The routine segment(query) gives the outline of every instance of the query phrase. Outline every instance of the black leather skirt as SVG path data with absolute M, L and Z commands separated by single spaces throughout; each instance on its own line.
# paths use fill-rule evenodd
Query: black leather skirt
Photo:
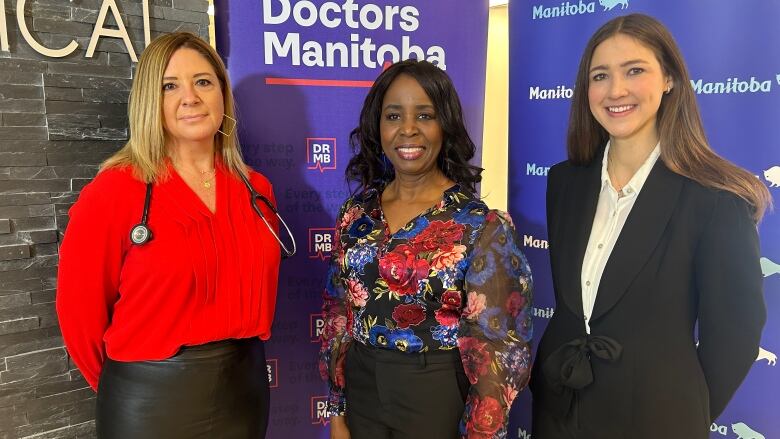
M 100 378 L 97 398 L 96 427 L 98 439 L 185 439 L 200 438 L 253 439 L 265 437 L 269 408 L 269 392 L 263 341 L 255 339 L 229 340 L 182 348 L 174 357 L 159 361 L 120 362 L 107 359 Z

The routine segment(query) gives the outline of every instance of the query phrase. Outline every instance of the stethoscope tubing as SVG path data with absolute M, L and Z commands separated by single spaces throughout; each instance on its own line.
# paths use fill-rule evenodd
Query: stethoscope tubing
M 285 259 L 293 256 L 297 250 L 297 245 L 291 230 L 274 205 L 264 196 L 256 191 L 245 175 L 239 174 L 249 193 L 249 199 L 253 209 L 279 244 L 282 250 L 282 258 Z M 135 245 L 143 245 L 152 239 L 152 232 L 148 225 L 148 221 L 153 184 L 151 182 L 146 184 L 146 191 L 144 205 L 141 222 L 133 227 L 130 233 L 131 242 Z M 277 233 L 265 217 L 262 211 L 257 205 L 258 199 L 270 209 L 279 221 L 279 223 L 285 230 L 290 240 L 291 249 L 282 241 Z
M 281 246 L 282 250 L 282 257 L 285 258 L 291 257 L 296 253 L 297 249 L 296 242 L 290 228 L 284 220 L 274 205 L 264 196 L 256 191 L 247 178 L 243 173 L 240 176 L 249 191 L 250 198 L 253 208 L 260 218 L 265 224 L 270 232 Z M 280 225 L 283 226 L 290 240 L 292 249 L 290 250 L 283 242 L 263 214 L 261 209 L 257 205 L 255 200 L 260 199 L 274 214 L 279 221 Z

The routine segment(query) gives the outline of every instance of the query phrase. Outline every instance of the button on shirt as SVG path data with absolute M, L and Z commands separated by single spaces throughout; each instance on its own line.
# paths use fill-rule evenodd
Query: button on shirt
M 601 278 L 608 260 L 622 229 L 645 182 L 660 154 L 660 149 L 658 144 L 639 169 L 621 191 L 617 191 L 611 183 L 607 168 L 610 144 L 608 143 L 605 149 L 601 173 L 601 189 L 599 195 L 597 207 L 582 267 L 581 278 L 582 300 L 586 331 L 590 334 L 590 326 L 589 322 L 592 314 Z

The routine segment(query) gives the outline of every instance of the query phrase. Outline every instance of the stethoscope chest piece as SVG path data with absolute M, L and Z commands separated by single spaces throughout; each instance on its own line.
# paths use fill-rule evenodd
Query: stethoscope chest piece
M 131 230 L 130 235 L 130 239 L 133 244 L 137 245 L 141 245 L 146 243 L 152 239 L 152 235 L 151 231 L 147 225 L 143 223 L 134 226 Z

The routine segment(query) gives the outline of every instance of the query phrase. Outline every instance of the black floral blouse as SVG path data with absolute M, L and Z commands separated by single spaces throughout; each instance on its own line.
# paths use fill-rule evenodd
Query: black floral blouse
M 462 438 L 506 438 L 507 415 L 513 399 L 527 383 L 531 365 L 531 302 L 532 280 L 528 264 L 519 247 L 512 220 L 506 213 L 488 209 L 485 203 L 455 185 L 446 191 L 441 202 L 412 220 L 391 236 L 381 208 L 379 191 L 371 190 L 347 200 L 341 209 L 337 221 L 335 244 L 323 296 L 325 324 L 320 355 L 320 372 L 330 383 L 329 415 L 342 415 L 345 410 L 343 357 L 352 342 L 412 354 L 437 350 L 459 349 L 465 372 L 472 384 L 460 426 Z

